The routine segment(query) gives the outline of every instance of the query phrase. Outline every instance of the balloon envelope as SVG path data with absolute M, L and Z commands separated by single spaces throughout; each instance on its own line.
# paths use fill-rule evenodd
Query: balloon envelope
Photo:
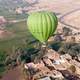
M 43 11 L 41 12 L 35 12 L 29 15 L 27 21 L 27 25 L 29 29 L 29 30 L 35 38 L 39 40 L 39 41 L 43 43 L 47 41 L 50 36 L 52 36 L 56 29 L 58 24 L 58 21 L 56 15 L 51 12 Z

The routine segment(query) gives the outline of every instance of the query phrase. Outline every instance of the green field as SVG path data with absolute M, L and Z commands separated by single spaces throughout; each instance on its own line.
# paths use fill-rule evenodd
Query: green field
M 24 48 L 24 47 L 27 47 L 27 41 L 31 40 L 32 38 L 31 34 L 29 32 L 26 25 L 26 21 L 20 22 L 14 24 L 11 24 L 6 27 L 6 30 L 7 30 L 13 33 L 12 36 L 9 36 L 7 38 L 4 38 L 4 39 L 0 39 L 0 51 L 6 51 L 7 53 L 12 53 L 13 50 L 14 48 L 23 47 Z M 13 36 L 13 37 L 12 37 Z

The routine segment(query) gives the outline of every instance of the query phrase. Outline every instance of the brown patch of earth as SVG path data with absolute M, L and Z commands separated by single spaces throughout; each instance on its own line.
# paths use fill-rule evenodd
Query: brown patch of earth
M 0 30 L 0 39 L 12 36 L 14 34 L 12 32 L 5 30 Z
M 16 67 L 16 68 L 9 71 L 5 74 L 1 80 L 20 80 L 20 75 L 21 75 L 19 67 Z
M 64 23 L 74 26 L 79 29 L 77 30 L 80 30 L 80 9 L 75 11 L 74 11 L 63 17 L 63 19 Z

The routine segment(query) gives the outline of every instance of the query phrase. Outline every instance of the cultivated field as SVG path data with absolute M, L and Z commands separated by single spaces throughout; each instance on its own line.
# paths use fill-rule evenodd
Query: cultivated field
M 27 42 L 26 41 L 29 40 L 29 39 L 31 35 L 30 34 L 29 32 L 26 25 L 26 21 L 18 22 L 19 23 L 11 24 L 6 27 L 7 32 L 11 34 L 6 34 L 6 32 L 4 32 L 3 38 L 0 38 L 0 51 L 7 51 L 8 53 L 11 53 L 12 52 L 12 50 L 15 47 L 15 48 L 18 48 L 18 47 L 24 47 L 27 46 Z M 11 32 L 11 33 L 10 32 Z

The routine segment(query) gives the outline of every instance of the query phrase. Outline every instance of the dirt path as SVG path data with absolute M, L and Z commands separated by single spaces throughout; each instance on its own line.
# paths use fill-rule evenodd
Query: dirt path
M 4 76 L 1 80 L 19 80 L 21 73 L 20 75 L 20 71 L 18 67 L 13 70 L 11 70 L 6 74 Z

